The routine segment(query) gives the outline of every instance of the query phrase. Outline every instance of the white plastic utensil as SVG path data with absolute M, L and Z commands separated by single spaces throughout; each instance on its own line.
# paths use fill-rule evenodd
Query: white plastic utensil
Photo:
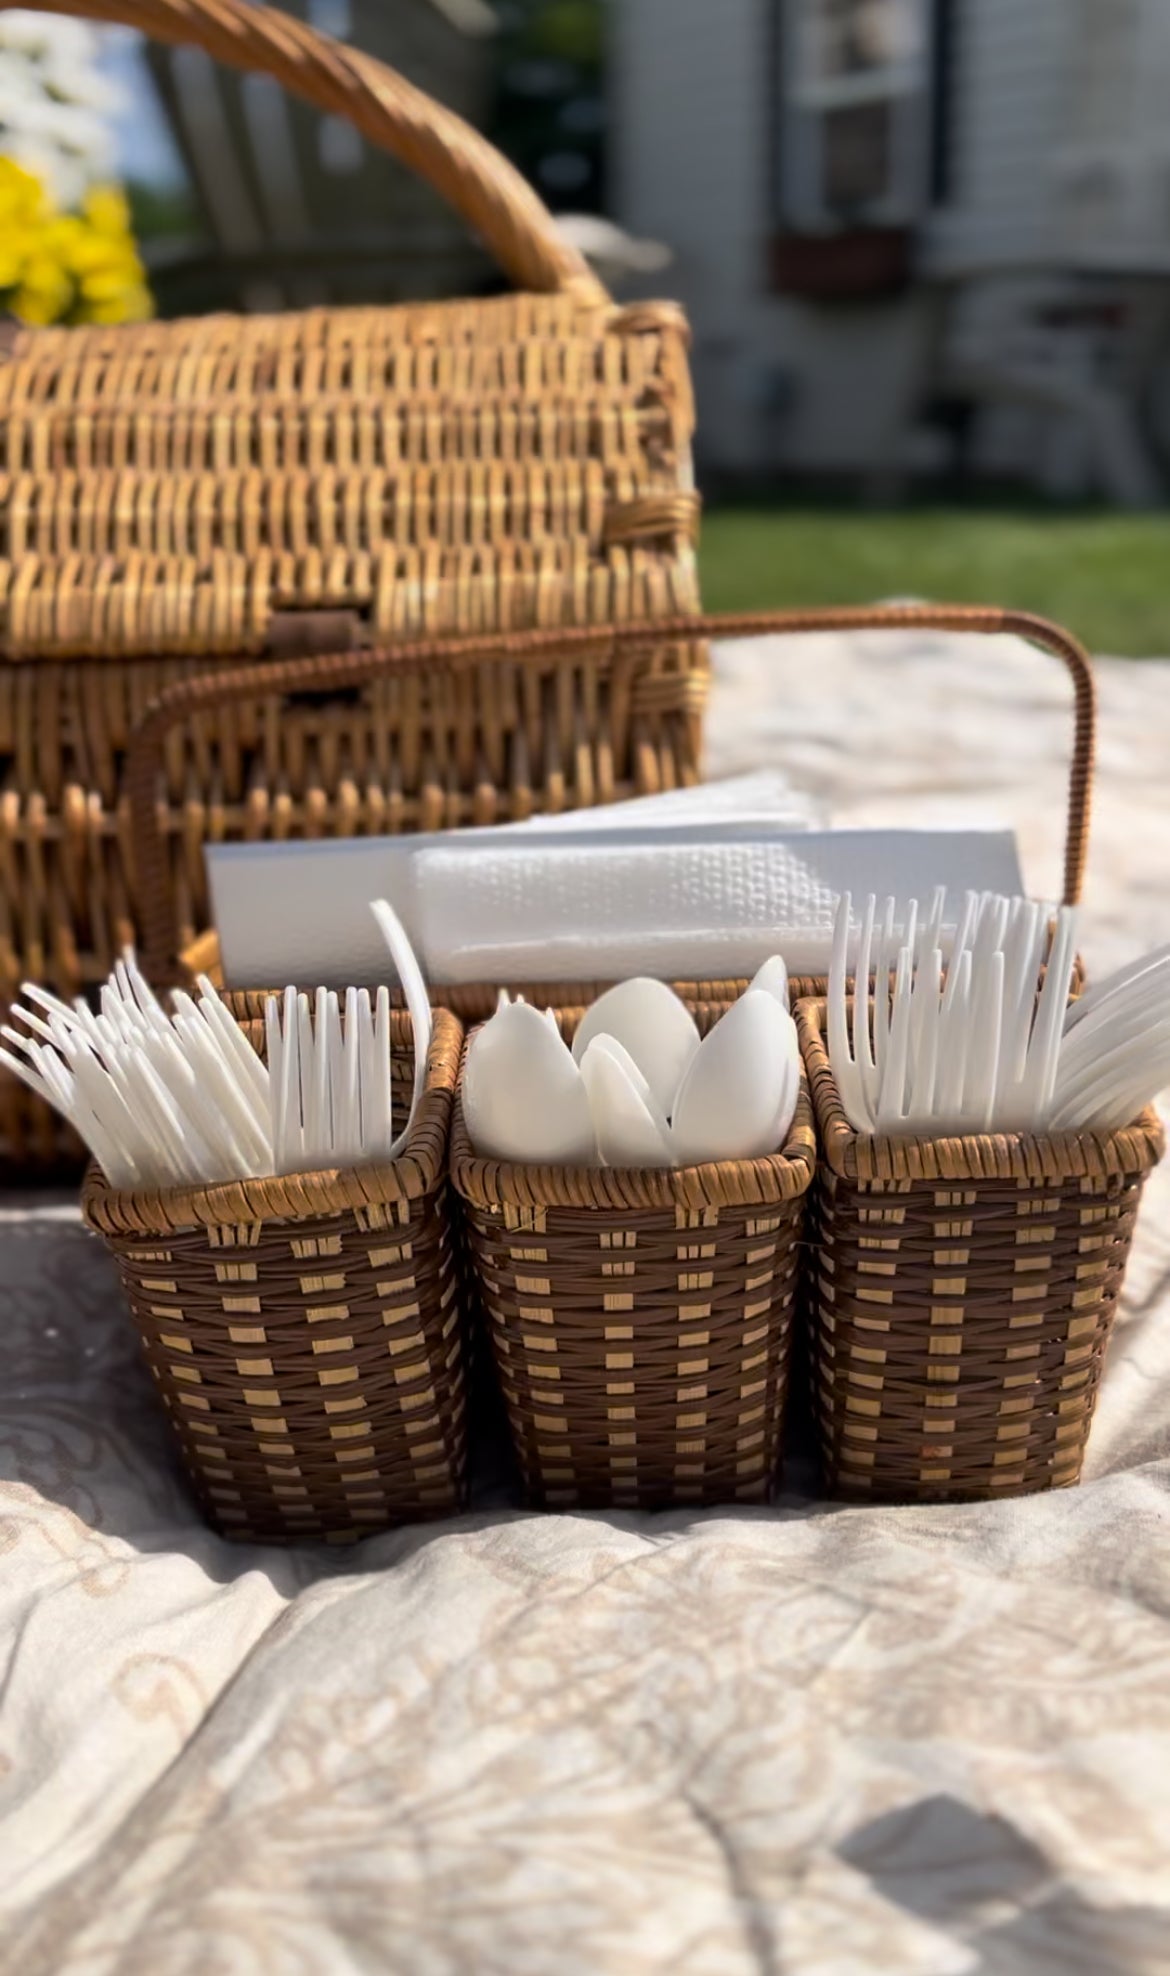
M 1133 1043 L 1152 1038 L 1160 1017 L 1170 1009 L 1170 994 L 1164 986 L 1155 999 L 1145 995 L 1139 998 L 1119 1000 L 1105 1028 L 1100 1032 L 1093 1026 L 1084 1023 L 1062 1041 L 1053 1105 L 1061 1111 L 1077 1099 L 1082 1092 L 1108 1074 L 1110 1064 Z M 1084 1041 L 1088 1047 L 1077 1048 Z
M 1066 1018 L 1066 1033 L 1071 1036 L 1074 1030 L 1091 1018 L 1096 1018 L 1105 1006 L 1120 996 L 1128 996 L 1142 979 L 1170 967 L 1170 943 L 1119 968 L 1115 973 L 1098 983 L 1091 984 L 1071 1007 Z
M 1158 1023 L 1145 1027 L 1140 1035 L 1110 1051 L 1075 1090 L 1057 1102 L 1053 1123 L 1059 1129 L 1108 1126 L 1118 1128 L 1128 1123 L 1170 1082 L 1170 1013 Z
M 913 900 L 902 910 L 888 900 L 879 930 L 868 902 L 860 943 L 851 1035 L 848 1028 L 845 959 L 850 902 L 843 897 L 838 911 L 828 1002 L 828 1045 L 844 1108 L 856 1130 L 927 1136 L 994 1130 L 1039 1130 L 1088 1091 L 1109 1088 L 1092 1070 L 1098 1036 L 1120 1048 L 1129 1036 L 1115 1000 L 1069 1036 L 1067 1066 L 1061 1078 L 1065 1014 L 1074 963 L 1077 915 L 1063 908 L 1055 916 L 1043 905 L 986 894 L 966 897 L 944 985 L 942 976 L 945 897 L 936 893 L 924 922 Z M 1157 973 L 1143 977 L 1150 1010 L 1158 1003 Z M 897 939 L 897 976 L 891 996 L 887 973 Z M 1036 994 L 1051 925 L 1051 946 L 1043 988 Z M 869 984 L 866 963 L 872 945 L 876 947 L 874 978 Z M 1133 987 L 1130 1010 L 1139 1006 L 1140 986 Z
M 885 900 L 874 974 L 872 1031 L 873 1037 L 873 1054 L 875 1065 L 883 1060 L 888 1038 L 891 1013 L 891 973 L 896 966 L 900 942 L 895 925 L 897 902 L 892 896 Z M 866 1109 L 871 1120 L 876 1116 L 878 1097 L 878 1077 L 872 1074 L 866 1094 Z M 866 981 L 865 992 L 869 993 L 869 985 Z
M 789 1076 L 795 1049 L 795 1032 L 791 1017 L 765 992 L 749 989 L 724 1015 L 703 1040 L 684 1077 L 671 1118 L 671 1138 L 678 1165 L 762 1157 L 776 1152 L 781 1135 L 778 1123 L 780 1103 Z
M 852 905 L 851 894 L 844 893 L 839 903 L 835 923 L 827 995 L 827 1017 L 829 1052 L 843 1107 L 857 1130 L 874 1131 L 874 1116 L 869 1107 L 860 1069 L 850 1042 L 847 999 L 848 992 L 847 969 Z M 879 980 L 875 1000 L 875 1029 L 884 997 L 881 979 L 886 931 L 885 926 L 879 945 Z M 864 996 L 865 987 L 857 991 Z
M 685 1073 L 701 1042 L 694 1018 L 673 990 L 658 980 L 639 976 L 606 991 L 585 1013 L 573 1041 L 573 1056 L 580 1065 L 596 1037 L 608 1036 L 620 1043 L 649 1087 L 659 1110 L 668 1117 Z
M 398 1157 L 405 1145 L 425 1088 L 427 1064 L 433 1030 L 433 1020 L 429 992 L 410 941 L 401 922 L 385 899 L 373 902 L 371 909 L 388 948 L 401 982 L 413 1028 L 415 1062 L 412 1101 L 406 1125 L 392 1147 L 391 1157 Z
M 389 991 L 384 985 L 379 987 L 376 1000 L 374 1037 L 375 1041 L 375 1078 L 373 1086 L 376 1124 L 375 1133 L 380 1142 L 379 1150 L 381 1158 L 390 1159 L 394 1157 L 393 1109 L 391 1063 L 391 1015 Z
M 934 945 L 920 961 L 914 985 L 912 1004 L 912 1048 L 909 1074 L 908 1107 L 911 1116 L 931 1117 L 934 1109 L 937 1074 L 942 985 L 942 952 Z
M 791 998 L 788 967 L 782 956 L 776 954 L 763 964 L 749 984 L 750 989 L 770 993 L 786 1011 L 790 1011 Z
M 1159 966 L 1136 977 L 1122 990 L 1116 992 L 1075 1026 L 1070 1026 L 1067 1015 L 1058 1068 L 1057 1091 L 1063 1100 L 1070 1087 L 1092 1070 L 1112 1050 L 1149 1027 L 1170 1004 L 1170 968 Z
M 972 1012 L 972 1033 L 965 1084 L 963 1114 L 972 1132 L 983 1133 L 990 1131 L 994 1122 L 1004 1024 L 1005 961 L 1002 950 L 998 946 L 989 954 Z M 996 922 L 998 938 L 1002 940 L 1006 927 L 1001 916 Z
M 1002 1053 L 996 1101 L 1002 1108 L 1007 1106 L 1023 1080 L 1046 929 L 1044 909 L 1035 902 L 1016 901 L 1005 949 L 1004 1011 Z
M 283 1051 L 281 1084 L 278 1096 L 279 1112 L 279 1129 L 275 1136 L 278 1174 L 303 1170 L 305 1152 L 300 1107 L 300 1039 L 299 1000 L 295 986 L 286 987 L 283 1003 Z
M 782 960 L 762 969 L 762 984 L 748 989 L 702 1040 L 687 1010 L 685 1027 L 676 1020 L 680 1003 L 662 984 L 640 979 L 605 994 L 578 1028 L 572 1053 L 562 1039 L 555 1015 L 501 995 L 496 1014 L 471 1040 L 462 1085 L 464 1116 L 473 1145 L 480 1156 L 550 1164 L 660 1167 L 764 1156 L 780 1149 L 791 1126 L 801 1084 L 797 1030 L 788 1008 L 788 979 Z M 673 1082 L 671 1051 L 686 1064 L 669 1115 L 643 1065 L 614 1029 L 620 1029 L 649 1056 L 663 1089 Z M 661 1029 L 669 1022 L 674 1034 L 664 1046 Z
M 1033 1126 L 1044 1126 L 1050 1116 L 1058 1069 L 1058 1063 L 1075 961 L 1075 940 L 1078 915 L 1075 908 L 1062 908 L 1058 916 L 1043 987 L 1038 1001 L 1021 1088 L 1021 1101 L 1024 1114 Z
M 956 1129 L 965 1087 L 967 1057 L 971 1032 L 971 979 L 972 957 L 968 948 L 950 966 L 939 1019 L 938 1064 L 935 1083 L 934 1108 L 939 1133 L 946 1136 Z
M 536 1009 L 521 1001 L 503 1007 L 471 1038 L 462 1081 L 463 1110 L 469 1136 L 478 1156 L 513 1162 L 589 1165 L 597 1163 L 597 1145 L 586 1086 L 580 1068 L 558 1033 Z
M 875 1122 L 877 1132 L 883 1134 L 897 1133 L 905 1129 L 907 1120 L 906 1099 L 906 1083 L 910 1052 L 912 948 L 906 944 L 899 953 L 885 1060 L 881 1067 L 881 1082 Z
M 29 983 L 12 1013 L 28 1034 L 8 1025 L 3 1032 L 17 1054 L 3 1058 L 77 1128 L 115 1187 L 207 1184 L 272 1171 L 268 1110 L 268 1073 L 223 1009 L 210 983 L 200 982 L 200 1001 L 177 993 L 172 1014 L 165 1011 L 127 951 L 101 989 L 97 1014 L 80 1001 L 71 1007 L 46 990 Z
M 621 1168 L 644 1167 L 669 1167 L 675 1163 L 670 1127 L 649 1083 L 631 1055 L 613 1035 L 598 1034 L 591 1040 L 580 1062 L 580 1072 L 586 1090 L 599 1156 L 604 1165 Z
M 880 1094 L 878 1073 L 875 1059 L 870 1010 L 871 957 L 875 927 L 876 899 L 872 894 L 867 899 L 858 954 L 853 1005 L 853 1035 L 852 1054 L 857 1067 L 866 1112 L 871 1117 L 875 1116 Z M 879 981 L 874 994 L 888 996 L 888 975 L 883 981 L 879 964 Z
M 346 992 L 345 1019 L 345 1074 L 343 1142 L 347 1163 L 359 1164 L 362 1156 L 361 1147 L 360 1066 L 361 1042 L 358 1018 L 358 992 L 352 985 Z
M 383 985 L 373 1006 L 367 989 L 347 992 L 344 1024 L 338 992 L 319 989 L 311 1006 L 309 996 L 287 991 L 282 1003 L 271 997 L 265 1008 L 272 1095 L 271 1129 L 278 1172 L 312 1171 L 397 1158 L 406 1133 L 395 1139 L 393 1132 L 391 1060 L 391 1015 L 389 991 Z

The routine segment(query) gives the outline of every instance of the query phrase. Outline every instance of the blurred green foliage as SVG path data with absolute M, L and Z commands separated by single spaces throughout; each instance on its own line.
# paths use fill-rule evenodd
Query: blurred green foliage
M 521 33 L 521 41 L 526 41 L 532 52 L 550 56 L 573 63 L 584 69 L 600 69 L 604 54 L 604 27 L 601 7 L 596 0 L 536 0 L 527 7 L 528 18 Z
M 155 185 L 139 179 L 131 181 L 126 188 L 136 234 L 142 242 L 188 238 L 201 232 L 202 224 L 193 192 L 186 182 Z

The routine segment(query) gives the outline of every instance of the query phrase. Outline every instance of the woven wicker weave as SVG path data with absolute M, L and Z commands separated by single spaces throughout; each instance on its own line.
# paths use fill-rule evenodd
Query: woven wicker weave
M 603 1506 L 642 1507 L 767 1500 L 777 1475 L 806 1202 L 816 1156 L 811 1107 L 804 1087 L 787 1147 L 773 1158 L 668 1171 L 629 1171 L 507 1165 L 475 1158 L 457 1100 L 452 1137 L 452 1178 L 464 1210 L 473 1267 L 527 1493 L 533 1502 L 552 1508 Z M 571 1037 L 580 1013 L 562 1012 L 561 1032 Z M 705 1031 L 719 1012 L 696 1012 Z
M 1145 1177 L 1164 1151 L 1163 1132 L 1153 1112 L 1118 1134 L 988 1135 L 936 1141 L 859 1137 L 842 1111 L 824 1040 L 824 1003 L 805 1001 L 797 1014 L 816 1113 L 820 1148 L 812 1214 L 812 1308 L 815 1397 L 827 1482 L 841 1494 L 914 1499 L 982 1499 L 1071 1485 L 1078 1481 Z
M 437 634 L 663 617 L 695 609 L 697 503 L 689 475 L 693 416 L 684 318 L 669 304 L 616 308 L 528 186 L 481 136 L 377 62 L 249 0 L 73 0 L 68 11 L 199 46 L 226 63 L 267 74 L 393 153 L 450 201 L 523 292 L 500 299 L 127 327 L 17 332 L 0 347 L 0 919 L 0 1004 L 29 976 L 70 995 L 101 982 L 135 925 L 135 849 L 119 777 L 131 727 L 160 690 L 195 673 L 296 651 L 345 650 Z M 206 919 L 199 841 L 211 827 L 235 836 L 374 832 L 525 815 L 561 785 L 565 804 L 695 779 L 708 663 L 700 645 L 659 640 L 630 702 L 612 682 L 603 646 L 543 679 L 525 663 L 380 678 L 352 696 L 279 707 L 258 695 L 204 718 L 166 751 L 163 823 L 183 925 L 195 931 Z M 50 1160 L 61 1146 L 50 1118 L 7 1078 L 0 1082 L 0 1157 Z
M 463 1031 L 453 1016 L 437 1014 L 425 1095 L 403 1156 L 394 1164 L 175 1192 L 115 1192 L 92 1167 L 83 1193 L 83 1213 L 114 1253 L 149 1364 L 207 1517 L 225 1534 L 238 1539 L 350 1541 L 392 1524 L 449 1514 L 463 1505 L 467 1467 L 463 1317 L 446 1173 L 447 1140 Z M 408 1107 L 414 1063 L 409 1020 L 394 1017 L 393 1076 L 396 1106 Z

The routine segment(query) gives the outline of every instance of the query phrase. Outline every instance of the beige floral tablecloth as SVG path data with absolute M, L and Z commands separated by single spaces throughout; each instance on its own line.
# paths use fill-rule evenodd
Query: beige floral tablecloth
M 771 1512 L 531 1518 L 488 1475 L 476 1513 L 443 1530 L 389 1535 L 343 1557 L 228 1547 L 200 1527 L 178 1474 L 105 1259 L 66 1203 L 6 1201 L 0 1216 L 0 1964 L 16 1976 L 368 1976 L 497 1976 L 856 1976 L 1129 1976 L 1170 1970 L 1170 1173 L 1151 1183 L 1083 1489 L 1059 1497 L 968 1509 L 845 1510 L 815 1502 L 801 1463 Z M 1013 645 L 915 637 L 740 647 L 721 655 L 710 732 L 714 772 L 781 759 L 845 821 L 1014 820 L 1035 890 L 1056 884 L 1069 708 L 1060 668 Z M 1083 943 L 1094 970 L 1170 935 L 1170 818 L 1164 784 L 1170 733 L 1170 666 L 1104 665 L 1100 803 Z

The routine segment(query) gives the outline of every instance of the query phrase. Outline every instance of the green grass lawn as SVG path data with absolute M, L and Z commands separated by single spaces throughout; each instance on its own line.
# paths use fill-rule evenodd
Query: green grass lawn
M 701 557 L 704 604 L 713 611 L 865 603 L 895 596 L 911 596 L 938 602 L 989 603 L 1036 612 L 1061 622 L 1095 652 L 1133 656 L 1170 655 L 1170 516 L 936 509 L 890 513 L 808 508 L 725 507 L 710 509 L 704 518 Z

